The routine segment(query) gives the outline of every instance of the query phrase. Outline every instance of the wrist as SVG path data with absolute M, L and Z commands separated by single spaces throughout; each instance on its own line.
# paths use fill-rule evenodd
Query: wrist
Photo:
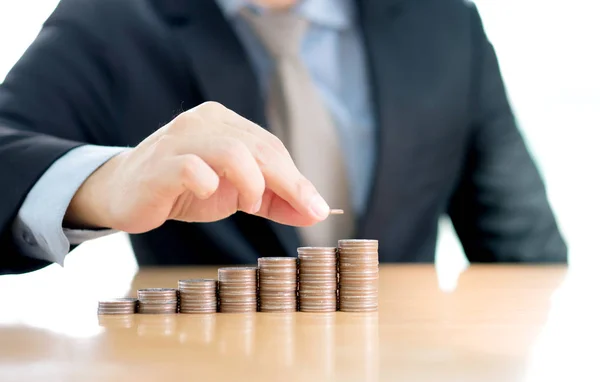
M 110 197 L 110 186 L 109 186 L 111 175 L 123 154 L 121 153 L 112 158 L 102 165 L 95 171 L 84 181 L 71 200 L 64 217 L 63 224 L 64 228 L 79 229 L 100 229 L 113 228 L 114 225 L 111 216 L 111 210 L 109 201 Z

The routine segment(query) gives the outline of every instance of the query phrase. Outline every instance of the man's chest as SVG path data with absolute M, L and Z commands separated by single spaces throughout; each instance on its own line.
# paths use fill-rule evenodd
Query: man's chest
M 365 87 L 354 87 L 356 92 L 368 92 L 369 110 L 375 133 L 375 159 L 374 184 L 384 182 L 389 192 L 407 190 L 406 178 L 416 183 L 448 185 L 450 178 L 455 178 L 465 151 L 472 117 L 469 110 L 473 70 L 468 26 L 439 26 L 444 16 L 424 7 L 414 6 L 397 16 L 364 14 L 359 23 L 360 39 L 363 49 Z M 208 16 L 176 26 L 165 24 L 161 35 L 164 40 L 160 47 L 146 41 L 133 44 L 135 52 L 122 72 L 120 85 L 120 99 L 115 109 L 117 114 L 115 119 L 120 126 L 115 144 L 134 145 L 178 114 L 205 101 L 216 101 L 268 129 L 260 77 L 248 51 L 231 25 L 219 13 Z M 356 82 L 356 78 L 347 78 L 348 83 Z M 353 113 L 350 119 L 358 119 Z

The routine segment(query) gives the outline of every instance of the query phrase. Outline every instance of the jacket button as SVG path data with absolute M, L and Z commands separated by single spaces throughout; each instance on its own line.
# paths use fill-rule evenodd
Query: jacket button
M 35 239 L 31 233 L 27 231 L 24 231 L 22 235 L 23 240 L 29 245 L 33 246 L 37 245 L 37 243 Z

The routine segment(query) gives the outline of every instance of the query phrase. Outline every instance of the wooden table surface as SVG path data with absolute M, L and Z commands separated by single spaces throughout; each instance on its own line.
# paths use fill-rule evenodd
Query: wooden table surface
M 454 291 L 441 291 L 434 266 L 414 265 L 410 266 L 380 266 L 380 308 L 377 313 L 281 314 L 254 313 L 248 314 L 168 315 L 97 316 L 93 305 L 72 301 L 78 314 L 46 314 L 56 320 L 43 329 L 26 323 L 0 324 L 0 381 L 188 381 L 192 380 L 275 381 L 499 381 L 599 380 L 596 366 L 600 357 L 598 329 L 597 291 L 562 266 L 472 266 L 462 274 Z M 135 276 L 130 293 L 141 287 L 174 287 L 179 278 L 216 276 L 216 268 L 178 268 L 174 269 L 143 269 Z M 82 335 L 67 335 L 57 327 L 78 327 L 85 320 L 98 330 Z M 37 312 L 36 319 L 44 321 L 45 312 Z M 0 306 L 0 320 L 7 313 Z

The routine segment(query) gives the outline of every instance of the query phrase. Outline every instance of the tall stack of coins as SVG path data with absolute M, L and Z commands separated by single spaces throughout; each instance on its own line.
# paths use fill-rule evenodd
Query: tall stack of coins
M 259 310 L 262 312 L 292 312 L 297 311 L 297 259 L 289 257 L 264 257 L 258 259 L 259 278 Z
M 232 313 L 257 312 L 257 267 L 228 267 L 228 268 L 218 268 L 219 294 L 220 312 L 227 313 Z
M 337 252 L 335 247 L 298 247 L 299 269 L 299 310 L 303 312 L 334 312 L 337 308 Z
M 170 314 L 177 313 L 178 309 L 178 293 L 177 289 L 167 288 L 150 288 L 146 289 L 142 289 L 138 290 L 139 309 L 139 313 L 146 314 Z
M 378 307 L 378 277 L 379 273 L 378 250 L 378 240 L 338 240 L 339 264 L 339 288 L 340 310 L 348 312 L 364 312 L 377 311 Z
M 133 314 L 136 312 L 137 304 L 138 300 L 134 298 L 115 298 L 117 299 L 104 300 L 98 301 L 98 315 L 110 315 L 129 314 Z
M 187 280 L 179 280 L 180 308 L 180 313 L 213 313 L 217 311 L 217 281 L 214 279 L 191 279 Z

